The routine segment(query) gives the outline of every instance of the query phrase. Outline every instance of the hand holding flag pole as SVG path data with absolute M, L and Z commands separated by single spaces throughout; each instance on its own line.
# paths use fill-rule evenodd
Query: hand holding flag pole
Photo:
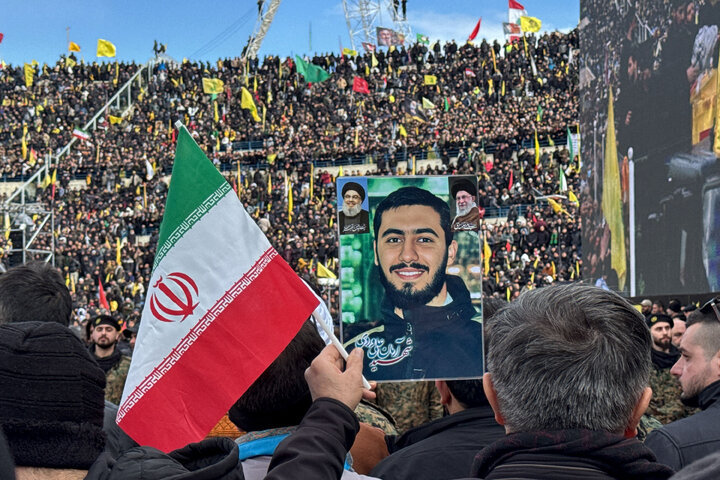
M 348 358 L 348 354 L 342 344 L 337 338 L 334 333 L 318 314 L 317 310 L 315 310 L 312 315 L 315 320 L 317 325 L 325 332 L 327 336 L 330 340 L 331 344 L 335 346 L 342 357 L 346 362 Z M 371 386 L 364 376 L 362 376 L 363 387 L 368 390 L 372 390 Z

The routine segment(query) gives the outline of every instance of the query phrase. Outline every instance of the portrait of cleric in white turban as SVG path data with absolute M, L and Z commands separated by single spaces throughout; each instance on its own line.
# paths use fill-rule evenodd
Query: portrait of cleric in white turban
M 430 379 L 476 378 L 483 374 L 480 244 L 477 232 L 467 231 L 452 232 L 451 226 L 456 202 L 451 193 L 452 179 L 465 177 L 439 177 L 366 177 L 372 235 L 340 236 L 341 336 L 346 349 L 362 348 L 366 356 L 364 373 L 368 379 L 382 381 Z M 471 188 L 463 183 L 457 183 L 466 191 Z

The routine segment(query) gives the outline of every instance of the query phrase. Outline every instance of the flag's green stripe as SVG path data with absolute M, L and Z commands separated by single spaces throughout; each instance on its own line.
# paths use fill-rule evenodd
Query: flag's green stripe
M 155 257 L 153 269 L 159 264 L 164 257 L 184 235 L 188 231 L 199 221 L 226 195 L 232 190 L 231 186 L 226 182 L 224 182 L 191 213 L 182 221 L 178 224 L 176 228 L 162 243 L 158 242 L 158 248 Z M 163 219 L 163 227 L 165 224 L 165 219 Z
M 183 126 L 179 132 L 175 158 L 166 204 L 164 215 L 160 229 L 155 266 L 170 247 L 168 243 L 169 239 L 173 238 L 172 245 L 179 237 L 178 232 L 183 233 L 187 230 L 180 226 L 190 222 L 192 213 L 198 213 L 198 208 L 205 204 L 210 197 L 216 197 L 211 203 L 216 203 L 222 195 L 213 195 L 222 187 L 224 193 L 230 189 L 230 185 L 208 159 Z

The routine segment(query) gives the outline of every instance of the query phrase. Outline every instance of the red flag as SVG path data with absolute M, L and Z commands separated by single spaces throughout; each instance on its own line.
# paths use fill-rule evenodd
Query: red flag
M 468 41 L 471 41 L 475 39 L 479 31 L 481 24 L 481 22 L 482 18 L 480 18 L 477 23 L 475 27 L 472 32 L 468 38 Z
M 507 8 L 512 9 L 525 10 L 525 7 L 516 1 L 514 0 L 509 0 L 509 7 Z
M 361 44 L 366 52 L 373 52 L 376 50 L 376 46 L 374 44 L 366 42 L 362 42 Z
M 472 69 L 468 68 L 466 68 L 464 72 L 466 76 L 473 77 L 475 77 L 476 76 Z
M 0 33 L 0 43 L 1 43 L 4 37 L 4 34 L 2 33 Z
M 511 170 L 509 178 L 508 187 L 507 187 L 509 192 L 512 188 L 513 184 L 513 175 L 514 171 L 512 170 Z
M 106 297 L 104 289 L 100 277 L 98 277 L 99 302 L 100 306 L 105 309 L 109 311 L 110 307 Z
M 366 81 L 360 77 L 355 76 L 353 82 L 353 91 L 360 93 L 368 94 L 370 93 L 367 81 Z

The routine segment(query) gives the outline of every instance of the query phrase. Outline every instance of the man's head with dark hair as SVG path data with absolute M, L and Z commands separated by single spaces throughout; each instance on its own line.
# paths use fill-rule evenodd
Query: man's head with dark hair
M 670 372 L 678 378 L 682 388 L 681 401 L 690 406 L 698 406 L 698 395 L 707 387 L 720 379 L 720 300 L 715 300 L 714 309 L 712 301 L 691 313 L 686 324 L 686 330 L 680 341 L 679 349 L 682 355 L 672 368 Z
M 450 209 L 447 203 L 440 198 L 426 190 L 416 187 L 404 187 L 397 190 L 386 197 L 379 203 L 375 211 L 373 221 L 373 225 L 375 237 L 377 239 L 379 230 L 382 223 L 383 214 L 389 210 L 397 209 L 404 206 L 424 206 L 431 207 L 440 217 L 440 224 L 445 236 L 446 245 L 450 245 L 453 239 L 453 234 L 451 230 L 451 222 Z
M 390 300 L 395 307 L 403 309 L 429 304 L 435 300 L 444 300 L 446 288 L 446 266 L 454 262 L 457 251 L 457 244 L 453 239 L 450 227 L 450 210 L 446 202 L 426 190 L 415 187 L 403 187 L 389 195 L 381 201 L 375 212 L 373 222 L 375 237 L 374 247 L 375 253 L 375 264 L 378 268 L 380 279 Z
M 305 370 L 309 367 L 313 360 L 323 349 L 325 345 L 317 330 L 314 320 L 310 319 L 304 323 L 299 332 L 280 355 L 248 389 L 229 411 L 229 418 L 240 430 L 255 431 L 298 425 L 309 408 L 312 402 L 310 391 L 304 377 Z
M 551 430 L 581 429 L 619 433 L 628 436 L 635 436 L 637 423 L 647 407 L 652 393 L 648 385 L 651 366 L 651 337 L 642 315 L 622 297 L 611 291 L 577 284 L 565 284 L 530 290 L 494 315 L 491 328 L 485 331 L 488 336 L 487 373 L 484 378 L 485 391 L 499 421 L 509 433 Z
M 488 405 L 488 401 L 483 389 L 482 379 L 475 379 L 473 380 L 460 380 L 446 381 L 448 388 L 457 401 L 465 408 L 484 406 Z M 508 303 L 501 299 L 493 297 L 485 297 L 483 300 L 483 324 L 486 329 L 495 313 Z
M 27 264 L 14 267 L 0 276 L 0 324 L 30 321 L 53 322 L 68 326 L 70 322 L 72 310 L 72 302 L 70 293 L 59 271 L 45 262 L 32 262 Z

